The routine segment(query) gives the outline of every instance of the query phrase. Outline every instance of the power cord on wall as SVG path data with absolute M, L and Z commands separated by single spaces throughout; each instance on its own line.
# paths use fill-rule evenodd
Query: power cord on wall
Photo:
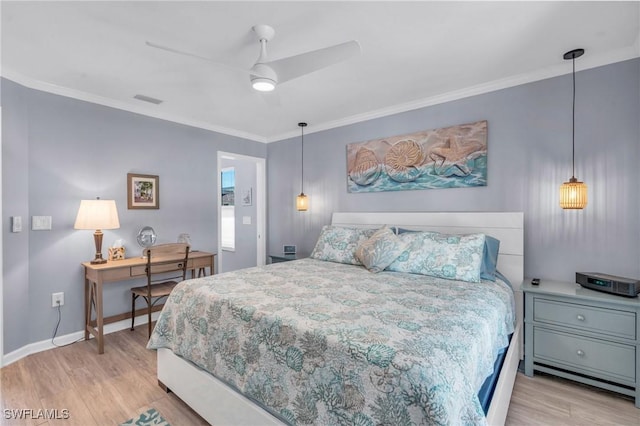
M 54 342 L 61 320 L 61 305 L 59 301 L 58 300 L 57 307 L 58 315 L 58 319 L 54 329 L 51 341 L 52 345 L 56 346 L 57 347 L 65 347 L 78 342 L 84 339 L 84 337 L 79 338 L 75 341 L 63 345 L 59 345 Z

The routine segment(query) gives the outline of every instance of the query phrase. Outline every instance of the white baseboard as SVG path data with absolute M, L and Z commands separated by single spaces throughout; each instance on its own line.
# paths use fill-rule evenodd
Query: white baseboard
M 4 355 L 0 358 L 0 368 L 9 365 L 29 355 L 51 349 L 64 345 L 69 344 L 84 338 L 84 331 L 79 331 L 61 336 L 57 336 L 54 341 L 54 345 L 50 339 L 44 340 L 26 345 L 8 354 Z M 108 334 L 130 328 L 131 320 L 126 319 L 114 323 L 108 324 L 104 326 L 104 334 Z M 146 314 L 141 316 L 136 317 L 136 326 L 148 323 Z M 157 320 L 160 312 L 152 312 L 152 321 Z

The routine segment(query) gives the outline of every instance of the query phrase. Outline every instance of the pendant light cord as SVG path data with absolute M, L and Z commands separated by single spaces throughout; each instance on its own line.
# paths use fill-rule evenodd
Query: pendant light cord
M 301 195 L 304 194 L 303 188 L 304 184 L 304 129 L 307 125 L 307 123 L 305 122 L 301 122 L 297 124 L 301 129 Z
M 572 112 L 572 177 L 575 178 L 575 92 L 576 94 L 575 85 L 575 53 L 572 58 L 573 66 L 573 89 Z
M 302 131 L 301 140 L 301 192 L 303 195 L 304 173 L 304 126 L 301 126 L 301 133 Z

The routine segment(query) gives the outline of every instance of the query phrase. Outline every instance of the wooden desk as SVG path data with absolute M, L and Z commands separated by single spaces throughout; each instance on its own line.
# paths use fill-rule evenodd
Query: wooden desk
M 112 261 L 102 264 L 92 264 L 88 262 L 81 263 L 85 270 L 85 340 L 89 339 L 91 334 L 97 339 L 99 355 L 104 353 L 104 325 L 126 319 L 131 317 L 131 312 L 121 314 L 105 318 L 103 316 L 103 283 L 146 277 L 146 258 L 136 257 L 122 260 Z M 191 277 L 195 279 L 197 269 L 199 276 L 206 274 L 206 268 L 210 268 L 210 274 L 214 274 L 215 260 L 216 253 L 194 251 L 189 253 L 187 269 L 191 270 Z M 135 316 L 146 314 L 146 308 L 135 311 Z M 162 305 L 154 307 L 153 311 L 161 310 Z M 92 312 L 95 308 L 96 319 L 92 319 Z

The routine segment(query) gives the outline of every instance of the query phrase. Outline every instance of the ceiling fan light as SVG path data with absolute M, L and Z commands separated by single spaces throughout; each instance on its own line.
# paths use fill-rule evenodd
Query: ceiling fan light
M 273 91 L 278 81 L 277 75 L 273 69 L 267 65 L 263 63 L 257 62 L 251 69 L 250 79 L 252 84 L 253 88 L 258 91 L 265 92 Z
M 269 92 L 274 90 L 275 88 L 275 82 L 272 80 L 267 78 L 255 77 L 256 78 L 252 78 L 252 86 L 255 90 L 263 92 Z

